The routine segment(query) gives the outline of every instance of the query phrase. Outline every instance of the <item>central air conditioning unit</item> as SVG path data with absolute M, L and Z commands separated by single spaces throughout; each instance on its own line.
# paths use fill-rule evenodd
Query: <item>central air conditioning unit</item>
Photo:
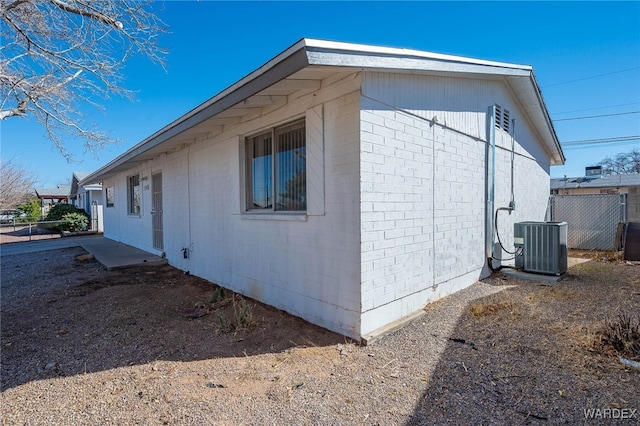
M 514 245 L 517 252 L 515 260 L 515 266 L 527 272 L 551 275 L 561 275 L 567 271 L 567 222 L 521 222 L 514 224 Z

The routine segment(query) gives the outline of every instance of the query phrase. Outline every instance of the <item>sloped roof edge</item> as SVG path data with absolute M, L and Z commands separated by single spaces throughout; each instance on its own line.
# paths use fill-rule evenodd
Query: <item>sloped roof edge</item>
M 68 197 L 71 187 L 67 185 L 61 185 L 55 188 L 33 188 L 39 198 L 57 198 Z
M 547 129 L 544 136 L 545 142 L 557 165 L 564 163 L 564 157 L 533 73 L 532 66 L 489 61 L 409 49 L 376 46 L 312 39 L 302 39 L 291 46 L 257 69 L 198 106 L 151 135 L 96 171 L 90 174 L 80 181 L 80 186 L 99 182 L 111 172 L 129 163 L 133 165 L 136 157 L 177 135 L 243 101 L 271 85 L 308 66 L 335 66 L 348 68 L 373 69 L 415 70 L 493 74 L 530 81 L 529 96 L 534 91 L 541 111 L 537 116 L 536 125 L 544 125 Z

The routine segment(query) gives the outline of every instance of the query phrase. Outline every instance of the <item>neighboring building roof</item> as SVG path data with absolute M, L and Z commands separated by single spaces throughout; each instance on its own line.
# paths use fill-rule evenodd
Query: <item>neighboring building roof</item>
M 84 172 L 74 171 L 73 173 L 73 177 L 76 177 L 78 180 L 79 181 L 87 177 L 90 173 L 88 172 Z
M 91 174 L 88 172 L 81 172 L 75 171 L 72 175 L 72 182 L 69 195 L 71 199 L 75 199 L 77 197 L 79 185 L 79 182 Z M 97 190 L 102 190 L 102 185 L 99 183 L 87 185 L 82 186 L 86 191 Z
M 611 175 L 599 177 L 578 177 L 556 178 L 551 179 L 550 186 L 550 190 L 581 188 L 625 187 L 634 186 L 640 186 L 640 174 L 621 174 L 619 175 Z
M 488 61 L 414 50 L 354 44 L 308 39 L 302 39 L 250 74 L 145 139 L 109 163 L 82 180 L 83 185 L 100 182 L 105 178 L 129 169 L 136 164 L 150 160 L 163 153 L 170 152 L 191 140 L 218 131 L 223 125 L 240 122 L 243 117 L 250 116 L 263 106 L 285 101 L 287 95 L 303 90 L 311 92 L 320 88 L 322 79 L 339 72 L 359 70 L 398 71 L 437 75 L 463 74 L 477 78 L 501 78 L 509 85 L 540 137 L 551 159 L 551 165 L 564 164 L 565 159 L 531 66 Z
M 64 185 L 60 185 L 55 188 L 34 188 L 37 196 L 40 198 L 65 198 L 69 196 L 70 190 L 70 186 Z

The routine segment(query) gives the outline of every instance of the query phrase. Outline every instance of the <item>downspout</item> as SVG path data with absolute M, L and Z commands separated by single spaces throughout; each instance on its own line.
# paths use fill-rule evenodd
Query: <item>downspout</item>
M 511 160 L 511 199 L 508 207 L 500 207 L 496 209 L 494 204 L 495 198 L 496 153 L 496 105 L 491 106 L 491 114 L 488 145 L 487 186 L 486 221 L 487 225 L 486 234 L 486 250 L 487 262 L 489 269 L 493 272 L 497 272 L 504 268 L 513 268 L 507 265 L 493 266 L 494 254 L 493 255 L 494 238 L 494 234 L 498 236 L 498 241 L 501 250 L 510 254 L 519 255 L 518 251 L 510 252 L 504 246 L 500 238 L 499 232 L 497 228 L 498 211 L 508 211 L 510 215 L 515 208 L 514 189 L 514 171 L 515 149 L 515 130 L 512 135 Z M 512 123 L 515 127 L 515 118 Z
M 515 149 L 516 121 L 515 117 L 512 121 L 511 147 L 511 197 L 509 205 L 509 214 L 511 214 L 511 211 L 515 209 L 514 186 L 514 179 L 515 157 Z
M 485 247 L 488 266 L 493 272 L 494 270 L 492 263 L 493 253 L 494 218 L 493 214 L 494 208 L 495 179 L 496 165 L 495 139 L 496 135 L 495 125 L 496 123 L 496 106 L 492 105 L 489 110 L 490 114 L 487 150 L 487 166 L 486 193 L 485 212 L 486 216 L 485 221 L 486 225 L 485 232 Z

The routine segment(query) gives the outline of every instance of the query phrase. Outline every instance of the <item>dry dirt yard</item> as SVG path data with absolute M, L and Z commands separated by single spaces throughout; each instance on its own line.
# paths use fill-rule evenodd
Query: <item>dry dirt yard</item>
M 425 314 L 406 327 L 365 347 L 274 309 L 220 290 L 214 285 L 166 266 L 107 271 L 93 260 L 77 261 L 83 250 L 76 248 L 18 256 L 2 256 L 1 331 L 1 422 L 5 425 L 164 425 L 265 425 L 300 424 L 304 425 L 505 424 L 598 424 L 613 421 L 599 417 L 632 417 L 614 421 L 624 425 L 640 424 L 640 370 L 620 364 L 617 351 L 599 333 L 608 317 L 613 322 L 624 312 L 637 319 L 640 308 L 640 266 L 598 257 L 571 268 L 566 279 L 556 284 L 518 280 L 499 274 L 427 307 Z M 620 348 L 629 359 L 640 360 L 640 342 Z
M 60 232 L 47 231 L 41 230 L 34 226 L 30 231 L 29 226 L 18 225 L 16 226 L 6 225 L 0 226 L 0 244 L 13 243 L 49 239 L 56 239 L 61 237 Z

